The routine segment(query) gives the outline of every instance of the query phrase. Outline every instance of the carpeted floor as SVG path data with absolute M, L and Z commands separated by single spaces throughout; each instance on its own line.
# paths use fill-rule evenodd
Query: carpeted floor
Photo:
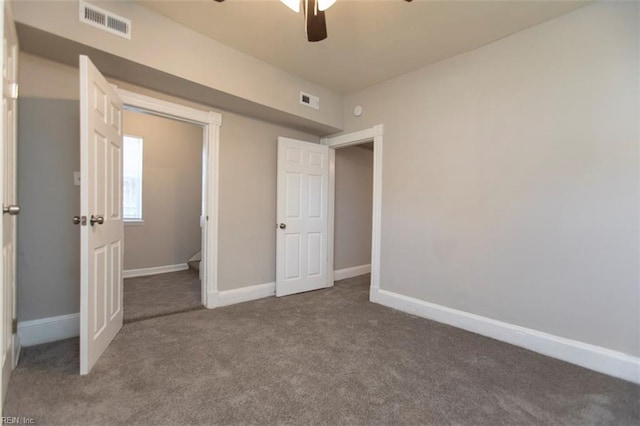
M 375 424 L 546 425 L 637 425 L 640 420 L 640 387 L 516 347 L 367 302 L 368 276 L 339 282 L 334 288 L 281 298 L 270 298 L 212 310 L 201 310 L 126 324 L 87 378 L 78 376 L 78 340 L 73 339 L 26 349 L 10 381 L 4 415 L 33 417 L 39 424 L 79 425 L 260 424 L 286 424 L 371 425 Z
M 197 272 L 189 270 L 142 277 L 124 279 L 124 319 L 125 323 L 204 308 L 201 302 L 201 284 Z

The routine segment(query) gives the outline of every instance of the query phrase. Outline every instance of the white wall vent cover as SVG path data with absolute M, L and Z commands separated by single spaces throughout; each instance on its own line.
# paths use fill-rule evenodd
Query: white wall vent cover
M 79 17 L 80 21 L 128 39 L 131 39 L 131 21 L 127 19 L 88 3 L 81 1 L 79 3 Z
M 300 94 L 300 99 L 299 97 L 300 104 L 305 105 L 314 109 L 319 110 L 320 108 L 320 101 L 319 97 L 306 93 L 301 91 Z

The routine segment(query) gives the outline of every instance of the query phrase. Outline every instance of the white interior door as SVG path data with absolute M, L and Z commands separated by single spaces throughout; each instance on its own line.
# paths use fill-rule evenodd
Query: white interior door
M 123 123 L 122 104 L 115 91 L 86 56 L 80 56 L 81 198 L 81 296 L 80 319 L 80 374 L 88 374 L 106 348 L 121 328 L 123 323 L 123 280 L 122 276 L 123 258 L 122 179 L 122 127 Z
M 17 74 L 17 60 L 18 48 L 16 32 L 10 8 L 9 2 L 4 2 L 0 9 L 3 38 L 2 51 L 3 92 L 2 101 L 2 146 L 0 150 L 0 186 L 2 193 L 3 215 L 0 229 L 2 244 L 2 259 L 0 263 L 0 274 L 2 285 L 0 308 L 2 312 L 1 317 L 0 347 L 2 360 L 2 366 L 1 370 L 2 394 L 0 398 L 0 409 L 6 395 L 11 372 L 17 361 L 17 355 L 13 349 L 17 347 L 15 331 L 15 311 L 16 229 L 16 216 L 19 212 L 19 208 L 16 204 L 17 199 L 16 182 L 17 160 L 16 154 L 17 140 L 16 124 Z
M 278 142 L 277 187 L 277 199 L 276 296 L 283 296 L 327 287 L 326 265 L 327 261 L 329 151 L 327 146 L 280 137 Z

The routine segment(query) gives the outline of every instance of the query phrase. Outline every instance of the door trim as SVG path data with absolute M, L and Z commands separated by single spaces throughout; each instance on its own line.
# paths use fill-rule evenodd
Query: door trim
M 327 270 L 328 286 L 333 286 L 334 280 L 334 255 L 333 251 L 334 237 L 335 193 L 335 150 L 341 148 L 372 142 L 374 146 L 373 173 L 373 190 L 371 268 L 371 278 L 370 301 L 372 293 L 380 288 L 380 254 L 381 220 L 382 180 L 383 152 L 383 134 L 384 126 L 380 124 L 367 129 L 321 139 L 321 144 L 329 147 L 329 214 Z
M 204 213 L 205 220 L 201 222 L 205 227 L 205 237 L 202 242 L 204 258 L 202 259 L 204 274 L 202 281 L 202 303 L 206 308 L 211 309 L 216 307 L 216 297 L 218 293 L 218 220 L 219 168 L 219 133 L 222 122 L 222 114 L 211 111 L 204 111 L 129 91 L 116 87 L 116 91 L 122 100 L 126 109 L 139 111 L 195 124 L 203 127 L 204 154 L 205 166 L 203 170 L 206 178 L 203 179 Z
M 6 1 L 0 4 L 0 31 L 5 42 L 0 45 L 0 69 L 6 68 L 7 75 L 3 77 L 2 92 L 3 100 L 8 102 L 0 105 L 0 169 L 0 187 L 1 203 L 17 203 L 17 90 L 13 95 L 8 92 L 7 83 L 17 89 L 18 51 L 18 39 L 16 33 L 14 16 L 11 2 Z M 1 353 L 3 361 L 0 366 L 0 412 L 2 412 L 7 394 L 9 380 L 18 360 L 20 347 L 19 337 L 13 329 L 13 325 L 17 318 L 17 289 L 16 285 L 17 267 L 17 220 L 15 216 L 11 216 L 11 226 L 5 229 L 4 222 L 0 226 L 0 241 L 4 245 L 5 232 L 11 231 L 11 243 L 12 247 L 9 262 L 12 265 L 8 275 L 4 265 L 0 265 L 0 323 Z M 7 171 L 11 175 L 10 200 L 5 195 Z M 7 165 L 6 147 L 10 143 L 12 154 L 12 163 Z M 7 121 L 7 109 L 12 112 L 11 121 Z M 14 59 L 9 63 L 5 63 L 5 56 Z M 7 141 L 7 135 L 11 135 L 11 140 Z

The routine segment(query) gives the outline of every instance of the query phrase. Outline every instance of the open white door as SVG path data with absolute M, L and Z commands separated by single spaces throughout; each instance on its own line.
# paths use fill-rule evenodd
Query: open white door
M 277 189 L 276 286 L 276 296 L 283 296 L 327 287 L 326 267 L 327 259 L 329 153 L 326 146 L 280 137 L 278 141 Z
M 123 280 L 122 276 L 123 258 L 122 181 L 122 103 L 111 86 L 86 56 L 80 56 L 80 151 L 81 157 L 81 295 L 80 318 L 80 374 L 88 374 L 101 355 L 123 325 Z
M 2 120 L 1 124 L 2 146 L 0 150 L 0 189 L 2 193 L 3 215 L 0 230 L 0 238 L 2 242 L 2 258 L 0 262 L 0 278 L 2 285 L 0 296 L 1 323 L 0 342 L 2 365 L 0 370 L 2 386 L 0 401 L 0 411 L 6 395 L 10 374 L 17 361 L 17 354 L 13 350 L 18 347 L 16 340 L 15 311 L 16 229 L 16 216 L 19 212 L 19 208 L 16 204 L 17 195 L 16 184 L 17 159 L 16 155 L 17 139 L 16 125 L 17 73 L 17 61 L 18 47 L 16 33 L 9 2 L 4 2 L 0 7 L 0 23 L 3 35 L 2 54 L 3 87 Z

